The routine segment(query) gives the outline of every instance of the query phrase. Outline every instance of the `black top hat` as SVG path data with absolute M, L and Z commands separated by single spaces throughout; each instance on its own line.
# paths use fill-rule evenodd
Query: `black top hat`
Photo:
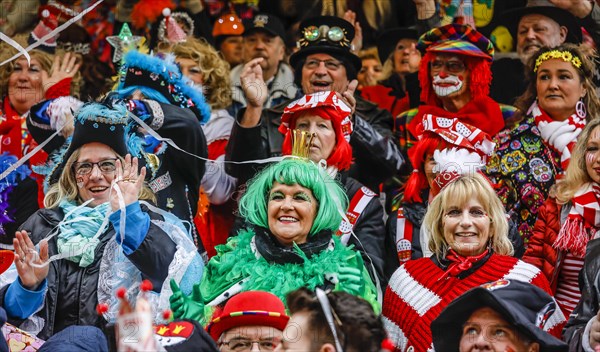
M 245 29 L 243 35 L 245 36 L 258 31 L 263 31 L 268 33 L 274 36 L 279 36 L 283 40 L 285 40 L 286 33 L 283 25 L 279 18 L 273 15 L 264 13 L 260 13 L 256 15 L 251 19 L 245 20 L 244 19 L 243 24 Z
M 558 307 L 553 298 L 540 288 L 529 283 L 513 280 L 499 280 L 471 289 L 450 303 L 431 324 L 434 346 L 437 351 L 458 351 L 463 325 L 475 310 L 485 307 L 490 307 L 501 315 L 504 319 L 521 333 L 536 342 L 540 344 L 542 351 L 552 352 L 567 351 L 567 344 L 542 330 L 543 326 Z
M 576 17 L 569 12 L 555 6 L 547 0 L 529 0 L 526 6 L 510 10 L 504 12 L 501 17 L 506 24 L 514 38 L 516 38 L 519 23 L 522 17 L 531 14 L 539 14 L 550 18 L 562 26 L 566 27 L 568 31 L 566 41 L 571 43 L 578 44 L 582 43 L 582 34 L 580 22 Z
M 74 124 L 74 132 L 70 143 L 65 153 L 50 174 L 49 186 L 58 181 L 66 165 L 67 161 L 74 151 L 86 144 L 95 142 L 107 145 L 115 151 L 119 156 L 125 156 L 128 152 L 126 141 L 128 116 L 126 107 L 123 105 L 113 105 L 97 103 L 86 103 L 76 112 Z
M 381 62 L 384 63 L 394 50 L 398 42 L 402 39 L 412 39 L 416 41 L 420 38 L 416 29 L 405 27 L 402 28 L 395 28 L 387 30 L 383 32 L 378 36 L 377 41 L 377 48 L 379 57 Z
M 328 54 L 346 59 L 351 63 L 357 73 L 363 65 L 360 58 L 351 52 L 351 43 L 355 36 L 355 32 L 352 24 L 345 20 L 334 16 L 320 16 L 304 20 L 300 25 L 301 38 L 298 42 L 299 50 L 290 56 L 290 64 L 295 68 L 300 61 L 309 55 L 319 53 L 323 53 Z

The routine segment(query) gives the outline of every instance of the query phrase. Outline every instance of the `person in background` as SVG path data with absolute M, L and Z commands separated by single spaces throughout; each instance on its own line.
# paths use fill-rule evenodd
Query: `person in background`
M 378 55 L 375 47 L 359 51 L 357 55 L 362 61 L 362 66 L 360 70 L 357 75 L 358 85 L 357 90 L 361 91 L 365 87 L 377 85 L 379 80 L 382 73 L 383 68 Z
M 284 337 L 281 344 L 275 351 L 283 352 L 294 351 L 348 351 L 379 352 L 386 335 L 381 319 L 373 310 L 370 304 L 363 299 L 345 292 L 327 292 L 317 288 L 315 292 L 306 288 L 301 288 L 288 294 L 286 300 L 291 316 L 283 335 Z
M 207 161 L 207 170 L 202 179 L 197 215 L 194 219 L 209 258 L 216 254 L 214 247 L 225 243 L 232 227 L 234 219 L 235 202 L 232 197 L 237 185 L 237 180 L 226 173 L 223 161 L 225 157 L 225 150 L 234 121 L 233 117 L 225 110 L 232 103 L 230 87 L 229 68 L 227 64 L 209 44 L 204 41 L 188 37 L 185 42 L 176 44 L 172 47 L 171 52 L 175 57 L 175 61 L 181 69 L 183 75 L 190 79 L 198 89 L 202 89 L 206 97 L 207 102 L 211 109 L 211 114 L 209 119 L 202 128 L 207 141 L 208 157 L 211 161 Z
M 504 209 L 489 181 L 481 173 L 460 174 L 452 171 L 440 173 L 433 182 L 441 191 L 431 202 L 423 221 L 423 226 L 432 230 L 428 248 L 434 253 L 431 257 L 408 261 L 401 265 L 392 276 L 384 296 L 383 319 L 388 334 L 400 352 L 411 348 L 417 351 L 425 351 L 433 348 L 430 324 L 447 305 L 469 289 L 490 281 L 504 279 L 528 282 L 539 287 L 550 295 L 551 290 L 547 280 L 539 269 L 512 256 L 513 247 L 508 237 L 508 224 Z M 551 323 L 544 328 L 559 336 L 566 319 L 561 311 L 557 309 Z
M 271 108 L 291 99 L 297 98 L 299 92 L 294 83 L 294 74 L 292 68 L 284 61 L 285 51 L 285 30 L 280 20 L 272 14 L 256 14 L 253 19 L 244 23 L 243 44 L 243 63 L 232 68 L 231 74 L 232 92 L 233 103 L 228 109 L 231 115 L 236 117 L 239 111 L 248 104 L 242 81 L 243 77 L 248 71 L 248 65 L 252 62 L 256 62 L 261 68 L 262 79 L 266 85 L 267 89 L 262 108 Z
M 569 165 L 563 178 L 557 182 L 549 197 L 540 208 L 523 260 L 536 266 L 542 271 L 550 282 L 554 295 L 565 316 L 569 316 L 580 300 L 581 294 L 578 283 L 586 252 L 586 246 L 589 241 L 597 237 L 596 233 L 600 228 L 600 222 L 596 220 L 597 209 L 600 198 L 600 156 L 596 153 L 600 145 L 600 119 L 593 119 L 582 131 L 574 148 Z
M 243 35 L 245 28 L 240 18 L 234 13 L 228 13 L 220 17 L 215 21 L 212 34 L 215 41 L 215 48 L 221 55 L 224 60 L 228 63 L 231 69 L 232 68 L 244 62 L 242 54 L 243 50 Z
M 431 327 L 434 347 L 438 351 L 457 351 L 461 352 L 482 351 L 563 352 L 568 350 L 566 343 L 544 331 L 544 326 L 553 324 L 550 320 L 557 306 L 553 298 L 541 289 L 529 283 L 516 280 L 497 280 L 471 289 L 457 298 L 448 305 L 432 323 Z

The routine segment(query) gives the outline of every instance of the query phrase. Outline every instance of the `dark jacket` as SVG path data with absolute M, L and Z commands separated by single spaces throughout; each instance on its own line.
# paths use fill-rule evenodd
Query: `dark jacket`
M 89 325 L 104 328 L 108 322 L 95 312 L 98 302 L 97 292 L 99 281 L 99 272 L 102 258 L 105 247 L 111 238 L 115 236 L 114 227 L 109 223 L 106 231 L 100 236 L 100 244 L 96 247 L 94 261 L 88 266 L 84 268 L 80 267 L 78 263 L 64 259 L 51 262 L 47 280 L 48 287 L 42 309 L 35 314 L 43 319 L 45 324 L 38 337 L 44 340 L 67 327 L 73 325 Z M 165 232 L 151 222 L 146 236 L 140 245 L 128 258 L 142 274 L 142 279 L 149 279 L 153 284 L 153 288 L 160 288 L 168 273 L 168 269 L 176 250 L 176 245 Z M 36 244 L 49 235 L 64 217 L 62 209 L 58 208 L 51 209 L 41 209 L 29 218 L 19 229 L 30 231 L 32 243 Z M 49 240 L 49 256 L 57 254 L 57 235 Z M 6 285 L 0 291 L 0 306 L 4 305 L 6 291 L 10 285 Z M 162 216 L 149 211 L 142 205 L 142 210 L 148 213 L 151 219 L 162 220 Z M 9 317 L 8 322 L 18 327 L 23 321 Z
M 569 351 L 584 351 L 582 345 L 582 341 L 584 330 L 589 321 L 597 316 L 600 305 L 600 239 L 595 239 L 588 242 L 584 261 L 584 265 L 579 277 L 579 286 L 581 293 L 580 302 L 572 313 L 563 332 L 563 340 L 569 344 Z
M 395 139 L 392 134 L 393 120 L 389 112 L 378 108 L 375 104 L 356 96 L 357 103 L 354 119 L 354 129 L 350 141 L 353 150 L 354 162 L 349 175 L 370 189 L 378 193 L 380 184 L 397 173 L 405 162 L 405 158 L 400 152 Z M 284 137 L 278 130 L 284 108 L 292 101 L 288 101 L 271 109 L 263 110 L 260 123 L 256 127 L 244 128 L 238 125 L 246 109 L 240 110 L 233 128 L 226 152 L 226 160 L 235 162 L 269 158 L 282 155 L 282 146 Z M 240 186 L 251 178 L 266 164 L 226 164 L 226 171 L 231 175 L 238 178 Z

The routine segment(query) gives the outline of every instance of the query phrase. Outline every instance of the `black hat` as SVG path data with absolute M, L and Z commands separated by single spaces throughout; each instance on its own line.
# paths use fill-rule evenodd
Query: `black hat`
M 362 68 L 362 63 L 359 57 L 351 52 L 351 43 L 355 36 L 355 32 L 352 24 L 345 20 L 334 16 L 320 16 L 304 20 L 300 25 L 301 37 L 297 44 L 300 50 L 290 56 L 290 63 L 292 67 L 296 68 L 297 64 L 311 54 L 322 53 L 328 54 L 345 59 L 351 63 L 355 72 L 358 72 Z
M 412 28 L 405 27 L 401 28 L 395 28 L 387 30 L 381 33 L 377 38 L 377 47 L 379 58 L 383 64 L 394 50 L 398 42 L 402 39 L 414 39 L 416 42 L 419 38 L 417 30 Z
M 259 13 L 249 20 L 244 20 L 243 23 L 245 29 L 243 35 L 246 36 L 252 33 L 259 31 L 263 31 L 268 33 L 274 36 L 279 36 L 283 40 L 285 40 L 285 30 L 283 25 L 279 18 L 273 15 L 264 13 Z
M 110 147 L 120 156 L 125 156 L 128 152 L 126 141 L 128 116 L 126 106 L 119 104 L 86 103 L 76 113 L 74 120 L 74 130 L 72 138 L 67 150 L 51 172 L 48 184 L 51 185 L 57 182 L 65 167 L 67 161 L 74 151 L 86 144 L 95 142 L 104 144 Z
M 555 6 L 547 0 L 529 0 L 526 6 L 510 10 L 504 12 L 501 17 L 509 29 L 513 38 L 516 38 L 519 23 L 522 17 L 531 14 L 539 14 L 550 18 L 562 26 L 566 27 L 568 31 L 566 41 L 571 43 L 578 44 L 582 43 L 582 34 L 580 22 L 576 17 L 569 12 Z
M 553 298 L 540 288 L 529 283 L 515 280 L 500 280 L 479 286 L 468 291 L 450 303 L 431 324 L 434 347 L 436 351 L 458 351 L 463 325 L 475 310 L 485 307 L 490 307 L 498 313 L 520 333 L 540 344 L 541 350 L 550 352 L 567 351 L 568 345 L 541 329 L 556 310 L 560 311 Z

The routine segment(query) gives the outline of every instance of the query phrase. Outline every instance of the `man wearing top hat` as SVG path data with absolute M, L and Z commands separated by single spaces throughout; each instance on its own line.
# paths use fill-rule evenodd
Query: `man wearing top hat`
M 492 74 L 493 78 L 489 96 L 498 102 L 506 104 L 513 104 L 516 97 L 520 96 L 525 90 L 527 82 L 523 79 L 524 66 L 532 55 L 544 46 L 554 47 L 566 42 L 578 44 L 582 43 L 582 26 L 588 31 L 597 44 L 600 40 L 600 8 L 591 1 L 528 0 L 526 7 L 509 10 L 501 15 L 515 40 L 518 59 L 506 58 L 495 61 L 492 67 Z
M 351 42 L 354 37 L 354 28 L 348 21 L 332 16 L 320 16 L 303 21 L 300 25 L 301 37 L 298 43 L 300 49 L 290 57 L 290 64 L 295 70 L 295 81 L 305 95 L 321 91 L 336 91 L 342 99 L 346 100 L 353 112 L 352 119 L 354 130 L 350 140 L 355 160 L 349 175 L 374 191 L 378 190 L 379 184 L 395 174 L 405 162 L 391 133 L 393 121 L 390 113 L 379 108 L 374 104 L 354 95 L 357 84 L 356 75 L 361 66 L 361 60 L 351 52 Z M 282 155 L 283 136 L 278 130 L 283 110 L 291 101 L 287 101 L 271 109 L 264 109 L 263 104 L 267 97 L 268 88 L 263 79 L 261 63 L 265 58 L 256 58 L 246 63 L 240 77 L 248 105 L 237 114 L 226 155 L 227 160 L 240 161 L 261 159 Z M 227 172 L 240 179 L 240 185 L 254 175 L 260 165 L 239 165 L 227 164 Z
M 250 20 L 244 23 L 242 58 L 244 63 L 233 68 L 231 72 L 232 92 L 233 103 L 228 110 L 231 115 L 235 117 L 239 110 L 247 105 L 246 98 L 240 78 L 246 64 L 253 59 L 264 58 L 260 63 L 263 81 L 267 84 L 268 95 L 263 104 L 264 108 L 269 108 L 291 99 L 297 98 L 298 90 L 294 83 L 294 77 L 291 67 L 283 61 L 285 53 L 285 30 L 280 20 L 271 14 L 260 13 Z

